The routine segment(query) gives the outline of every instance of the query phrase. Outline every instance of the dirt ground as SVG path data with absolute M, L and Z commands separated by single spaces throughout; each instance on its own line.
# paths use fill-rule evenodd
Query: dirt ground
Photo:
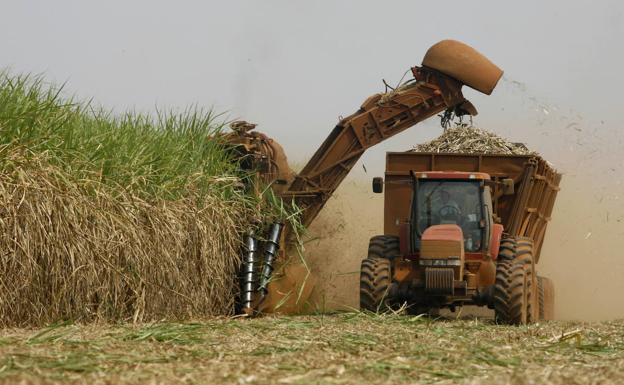
M 559 385 L 624 383 L 624 322 L 586 323 L 555 322 L 524 327 L 501 326 L 479 319 L 437 320 L 418 317 L 356 313 L 343 314 L 253 319 L 212 319 L 191 323 L 165 323 L 129 326 L 91 326 L 59 325 L 37 330 L 7 329 L 0 331 L 0 384 L 167 384 L 171 383 L 202 384 L 430 384 L 518 385 L 529 384 Z

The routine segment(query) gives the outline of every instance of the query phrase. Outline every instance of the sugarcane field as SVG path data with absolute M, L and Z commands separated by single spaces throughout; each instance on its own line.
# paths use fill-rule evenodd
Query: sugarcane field
M 624 385 L 624 119 L 618 110 L 619 90 L 624 88 L 624 52 L 616 48 L 624 34 L 624 5 L 614 2 L 435 3 L 352 1 L 121 2 L 7 1 L 3 6 L 0 79 L 0 384 L 329 384 Z

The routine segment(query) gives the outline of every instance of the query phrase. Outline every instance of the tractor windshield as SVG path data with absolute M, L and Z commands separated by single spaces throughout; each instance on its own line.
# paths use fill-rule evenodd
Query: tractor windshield
M 482 221 L 483 217 L 480 181 L 454 180 L 433 180 L 419 179 L 413 202 L 412 208 L 413 222 L 418 228 L 418 241 L 422 233 L 430 226 L 442 224 L 457 224 L 462 228 L 464 239 L 464 247 L 466 251 L 476 251 L 481 250 L 482 236 Z

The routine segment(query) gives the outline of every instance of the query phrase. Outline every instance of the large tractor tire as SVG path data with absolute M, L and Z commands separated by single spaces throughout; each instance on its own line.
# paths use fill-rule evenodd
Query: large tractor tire
M 514 325 L 520 325 L 528 323 L 528 285 L 526 269 L 523 264 L 512 261 L 500 261 L 497 263 L 496 278 L 493 295 L 493 303 L 497 322 Z
M 378 235 L 372 237 L 369 242 L 368 254 L 368 258 L 380 258 L 391 259 L 400 255 L 399 242 L 399 238 L 395 236 L 382 235 Z
M 498 262 L 508 262 L 521 264 L 524 268 L 526 272 L 527 288 L 526 296 L 527 318 L 525 323 L 535 322 L 539 320 L 538 282 L 537 277 L 533 254 L 533 239 L 526 237 L 512 237 L 502 239 L 500 245 L 498 257 Z
M 391 310 L 394 300 L 390 291 L 392 282 L 391 263 L 391 259 L 399 254 L 399 246 L 397 237 L 384 235 L 372 237 L 369 244 L 368 257 L 362 261 L 361 265 L 360 280 L 360 309 L 374 312 L 385 312 Z
M 554 298 L 555 294 L 554 285 L 551 279 L 544 277 L 538 276 L 539 309 L 539 319 L 549 321 L 554 319 Z
M 390 261 L 386 259 L 373 257 L 364 259 L 361 264 L 360 279 L 360 309 L 378 313 L 390 310 L 391 306 L 390 294 L 391 274 Z

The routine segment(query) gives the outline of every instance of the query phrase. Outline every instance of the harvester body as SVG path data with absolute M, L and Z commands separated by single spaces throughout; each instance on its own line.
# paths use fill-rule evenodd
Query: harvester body
M 299 174 L 292 172 L 281 147 L 266 135 L 253 131 L 255 126 L 245 123 L 236 125 L 233 132 L 226 137 L 227 141 L 235 146 L 244 169 L 253 170 L 261 183 L 254 183 L 255 188 L 262 184 L 270 185 L 275 193 L 287 203 L 294 203 L 300 212 L 299 219 L 304 226 L 310 225 L 364 152 L 371 147 L 413 126 L 419 122 L 443 112 L 457 116 L 477 114 L 476 109 L 462 94 L 461 89 L 464 84 L 490 95 L 502 75 L 503 71 L 474 49 L 458 41 L 444 40 L 431 47 L 426 54 L 421 66 L 411 67 L 413 78 L 390 92 L 375 94 L 366 99 L 356 112 L 340 120 Z M 275 312 L 294 313 L 300 311 L 312 289 L 315 280 L 305 266 L 288 256 L 296 255 L 293 244 L 293 229 L 286 226 L 283 232 L 277 257 L 276 275 L 271 278 L 266 291 L 261 290 L 256 293 L 242 293 L 250 306 L 242 310 L 250 314 L 257 312 Z M 246 281 L 257 279 L 251 274 L 246 274 L 244 290 L 259 286 Z M 246 260 L 254 260 L 247 249 Z M 243 266 L 242 271 L 253 271 L 247 266 Z

